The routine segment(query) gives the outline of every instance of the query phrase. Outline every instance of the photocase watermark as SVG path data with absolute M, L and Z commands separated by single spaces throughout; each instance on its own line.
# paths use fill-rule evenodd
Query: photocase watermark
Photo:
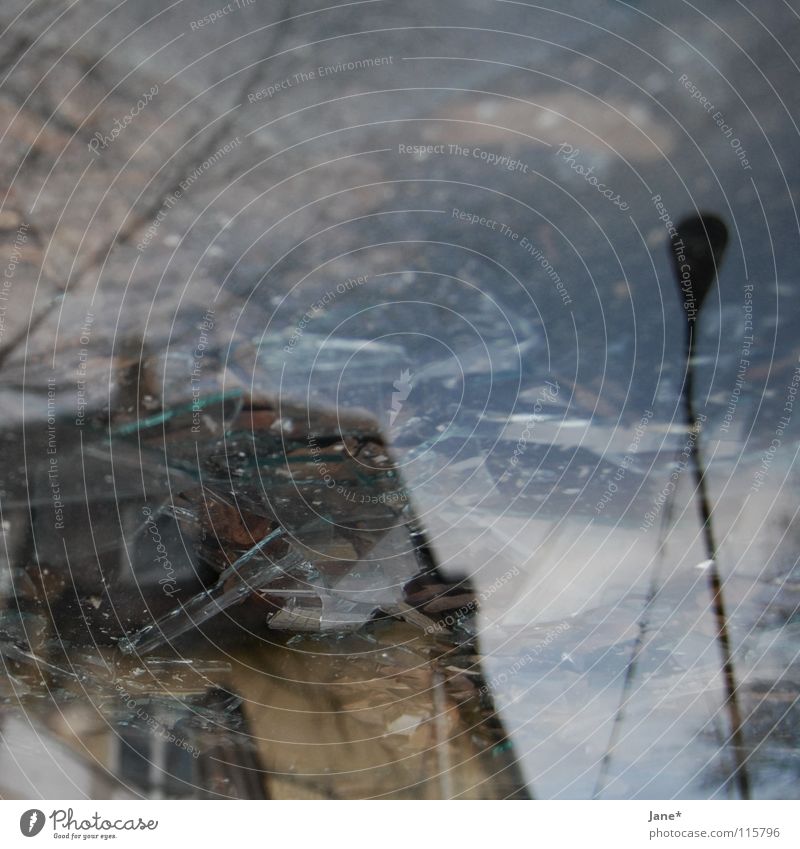
M 53 838 L 90 839 L 112 840 L 118 836 L 112 832 L 145 831 L 154 831 L 159 825 L 159 820 L 145 820 L 140 817 L 127 819 L 121 818 L 110 820 L 95 811 L 91 817 L 79 819 L 75 815 L 74 808 L 56 809 L 46 817 L 52 821 Z M 35 836 L 41 831 L 45 823 L 44 813 L 36 808 L 24 813 L 20 821 L 20 828 L 24 836 Z M 80 832 L 87 832 L 81 836 Z
M 753 284 L 745 284 L 743 308 L 744 318 L 744 333 L 741 352 L 734 386 L 731 392 L 720 429 L 723 433 L 727 433 L 733 421 L 736 408 L 741 397 L 741 393 L 750 364 L 751 350 L 754 341 L 753 328 Z
M 248 93 L 247 98 L 250 104 L 270 99 L 280 92 L 317 80 L 337 75 L 343 73 L 390 65 L 393 65 L 393 56 L 378 56 L 322 66 L 316 68 L 298 72 L 252 92 Z
M 57 450 L 56 429 L 56 384 L 55 377 L 49 377 L 47 381 L 47 414 L 46 418 L 47 432 L 47 441 L 46 452 L 48 456 L 47 476 L 51 494 L 52 505 L 54 513 L 54 526 L 56 530 L 64 530 L 64 504 L 62 500 Z
M 651 197 L 659 219 L 663 223 L 671 240 L 672 248 L 680 274 L 680 287 L 684 299 L 682 305 L 689 323 L 693 323 L 697 316 L 697 309 L 692 282 L 692 269 L 686 257 L 684 240 L 680 237 L 676 226 L 659 193 Z
M 695 415 L 696 425 L 689 429 L 687 439 L 667 482 L 656 497 L 653 507 L 645 513 L 643 521 L 640 527 L 640 531 L 647 531 L 652 527 L 659 515 L 664 505 L 675 490 L 676 486 L 687 466 L 694 451 L 696 443 L 700 433 L 700 425 L 707 420 L 706 414 L 699 413 Z
M 81 346 L 78 356 L 79 360 L 76 372 L 76 413 L 75 424 L 80 427 L 85 424 L 86 398 L 86 384 L 88 361 L 88 349 L 91 339 L 91 333 L 94 320 L 94 314 L 88 311 L 80 331 L 79 342 Z
M 638 451 L 641 440 L 655 413 L 650 410 L 646 410 L 634 430 L 634 436 L 627 450 L 612 479 L 607 485 L 601 497 L 595 505 L 595 513 L 598 515 L 603 512 L 618 490 L 618 485 L 626 475 L 627 471 L 635 461 L 635 455 Z
M 179 183 L 179 188 L 170 193 L 164 200 L 155 218 L 148 227 L 141 241 L 137 245 L 138 252 L 144 252 L 152 240 L 157 234 L 168 213 L 199 178 L 226 155 L 241 145 L 241 138 L 237 136 L 215 151 L 212 155 L 207 158 Z
M 231 0 L 233 1 L 196 20 L 190 21 L 190 30 L 195 31 L 211 25 L 233 12 L 246 8 L 255 4 L 256 0 Z
M 218 149 L 208 157 L 187 176 L 181 181 L 179 185 L 182 192 L 186 192 L 204 173 L 217 164 L 218 161 L 241 145 L 241 138 L 236 136 Z
M 184 750 L 196 759 L 200 756 L 200 751 L 188 743 L 184 738 L 179 736 L 139 705 L 139 701 L 126 690 L 121 683 L 116 683 L 115 688 L 120 697 L 130 710 L 132 710 L 139 719 L 155 732 L 156 736 Z
M 750 493 L 757 493 L 763 486 L 776 454 L 782 445 L 785 432 L 791 421 L 800 383 L 800 364 L 794 370 L 792 377 L 787 387 L 783 410 L 775 429 L 775 434 L 770 443 L 763 453 L 759 467 L 755 474 L 750 489 Z
M 105 151 L 114 143 L 121 134 L 159 93 L 158 85 L 154 84 L 149 91 L 143 93 L 129 112 L 124 115 L 122 119 L 115 119 L 113 127 L 107 134 L 96 131 L 88 143 L 89 150 L 99 158 L 101 150 Z
M 335 290 L 329 290 L 309 307 L 298 321 L 291 335 L 283 349 L 285 353 L 289 354 L 293 353 L 297 345 L 311 321 L 321 312 L 325 310 L 337 297 L 361 286 L 368 281 L 368 274 L 354 278 L 348 278 L 336 285 Z
M 670 238 L 675 238 L 678 234 L 677 229 L 672 219 L 670 214 L 665 205 L 660 194 L 656 194 L 652 196 L 651 200 L 655 207 L 659 219 L 664 225 Z
M 485 695 L 491 692 L 496 692 L 499 686 L 503 686 L 516 676 L 523 669 L 531 663 L 560 636 L 570 630 L 570 624 L 562 622 L 548 631 L 543 639 L 524 655 L 516 660 L 508 669 L 493 676 L 478 689 L 478 695 Z
M 726 122 L 725 117 L 721 110 L 715 109 L 714 105 L 692 81 L 686 74 L 682 74 L 678 80 L 691 95 L 692 99 L 697 101 L 712 118 L 722 134 L 726 138 L 737 157 L 743 170 L 752 170 L 746 149 L 742 145 L 740 139 L 734 135 L 734 127 Z
M 595 166 L 586 167 L 577 160 L 581 150 L 568 143 L 562 142 L 555 154 L 561 157 L 563 161 L 569 165 L 571 169 L 581 176 L 601 194 L 622 211 L 627 211 L 630 207 L 614 190 L 601 183 L 594 174 Z
M 165 198 L 154 220 L 148 227 L 143 238 L 137 245 L 137 249 L 140 253 L 144 251 L 158 232 L 161 225 L 166 218 L 168 213 L 175 205 L 182 196 L 182 192 L 179 188 Z
M 506 224 L 498 220 L 469 211 L 453 208 L 451 213 L 452 217 L 470 224 L 486 228 L 498 233 L 516 244 L 539 264 L 553 284 L 562 301 L 563 306 L 571 305 L 572 300 L 561 277 L 540 249 L 526 236 L 521 234 Z
M 505 586 L 515 577 L 520 576 L 520 569 L 515 566 L 508 570 L 466 604 L 462 605 L 448 613 L 432 625 L 425 629 L 426 635 L 448 631 L 460 622 L 464 617 L 473 613 L 483 604 L 489 600 L 495 593 Z
M 149 534 L 156 548 L 155 562 L 160 564 L 166 574 L 157 582 L 162 586 L 163 593 L 171 598 L 177 590 L 175 579 L 175 572 L 168 554 L 166 547 L 163 543 L 158 526 L 149 507 L 142 507 L 142 512 L 145 517 L 145 523 Z
M 392 393 L 391 408 L 388 412 L 390 426 L 394 425 L 395 420 L 402 410 L 404 402 L 407 400 L 413 388 L 412 377 L 410 370 L 406 369 L 401 371 L 399 379 L 393 382 L 394 392 Z
M 507 225 L 495 219 L 491 218 L 469 211 L 453 208 L 451 213 L 452 217 L 465 222 L 499 232 L 500 234 L 509 238 L 513 241 L 519 241 L 520 235 Z
M 24 836 L 33 837 L 40 833 L 44 826 L 46 821 L 44 813 L 38 809 L 29 809 L 22 814 L 20 818 L 20 830 Z
M 653 202 L 659 215 L 659 219 L 663 222 L 671 239 L 671 243 L 680 275 L 679 283 L 683 297 L 682 305 L 689 323 L 693 323 L 697 316 L 697 309 L 692 282 L 692 268 L 687 260 L 685 243 L 679 235 L 676 227 L 659 194 L 652 196 Z
M 77 818 L 72 807 L 65 809 L 54 809 L 47 817 L 41 809 L 29 809 L 21 815 L 19 825 L 22 835 L 28 837 L 36 837 L 45 827 L 47 819 L 51 820 L 52 837 L 75 840 L 100 839 L 104 841 L 117 838 L 116 832 L 143 831 L 154 831 L 160 825 L 158 820 L 145 820 L 140 817 L 134 818 L 119 818 L 112 820 L 103 817 L 96 811 L 89 817 Z
M 351 503 L 362 504 L 405 504 L 409 501 L 407 493 L 403 489 L 383 491 L 373 494 L 356 491 L 337 480 L 335 470 L 330 463 L 340 462 L 342 458 L 339 454 L 334 458 L 324 454 L 318 440 L 318 434 L 311 432 L 307 439 L 312 460 L 324 486 Z
M 18 226 L 10 255 L 0 285 L 0 344 L 6 332 L 6 315 L 12 286 L 17 267 L 22 257 L 22 250 L 28 239 L 27 233 L 30 225 L 24 222 Z
M 199 433 L 201 429 L 201 415 L 203 407 L 202 400 L 202 386 L 201 382 L 202 370 L 205 354 L 209 344 L 209 334 L 213 331 L 215 311 L 210 307 L 205 313 L 199 325 L 199 334 L 197 344 L 193 353 L 192 369 L 190 378 L 192 399 L 192 418 L 191 433 Z
M 509 466 L 500 477 L 499 482 L 506 480 L 511 476 L 511 468 L 517 468 L 521 456 L 523 456 L 532 437 L 537 420 L 541 415 L 543 406 L 548 403 L 553 403 L 560 392 L 558 381 L 545 380 L 545 387 L 535 400 L 533 409 L 526 420 L 521 433 L 509 461 Z
M 432 155 L 444 155 L 476 159 L 484 163 L 507 171 L 528 174 L 531 170 L 529 165 L 518 159 L 481 148 L 465 146 L 455 143 L 421 144 L 409 144 L 399 143 L 398 148 L 398 155 L 411 155 L 421 158 Z

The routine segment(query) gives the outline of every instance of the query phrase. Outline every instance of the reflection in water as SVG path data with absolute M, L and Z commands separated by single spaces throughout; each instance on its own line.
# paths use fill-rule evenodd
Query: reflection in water
M 6 675 L 3 697 L 6 716 L 33 718 L 87 754 L 114 793 L 139 792 L 155 797 L 216 796 L 483 796 L 525 798 L 528 794 L 483 676 L 473 622 L 477 605 L 468 581 L 450 581 L 440 574 L 377 425 L 369 416 L 272 403 L 232 388 L 161 409 L 130 402 L 129 386 L 147 385 L 160 359 L 144 359 L 122 381 L 117 413 L 80 422 L 54 415 L 16 435 L 33 460 L 8 477 L 5 517 L 11 531 L 25 526 L 27 502 L 33 513 L 31 534 L 21 534 L 9 565 L 0 637 Z M 59 389 L 55 376 L 41 390 L 53 408 Z M 58 443 L 57 463 L 46 450 Z M 356 768 L 361 778 L 336 774 Z
M 694 479 L 707 560 L 701 567 L 707 574 L 720 651 L 725 693 L 725 707 L 728 713 L 730 742 L 735 758 L 734 779 L 737 783 L 740 799 L 751 799 L 749 771 L 746 765 L 742 721 L 721 579 L 717 560 L 718 554 L 700 445 L 702 416 L 698 419 L 694 405 L 694 361 L 696 350 L 696 325 L 707 297 L 716 280 L 723 253 L 728 241 L 727 228 L 718 217 L 709 214 L 689 217 L 670 230 L 672 263 L 686 321 L 686 373 L 682 393 L 688 439 L 684 453 L 691 467 Z M 593 796 L 597 799 L 605 787 L 606 777 L 622 726 L 624 711 L 637 671 L 637 666 L 649 622 L 650 611 L 660 588 L 654 578 L 649 589 L 636 644 L 633 648 L 625 679 L 622 701 L 614 721 L 614 725 Z M 667 529 L 671 523 L 673 502 L 670 496 L 664 514 L 664 522 Z
M 408 437 L 431 412 L 427 392 L 407 393 L 393 429 L 396 452 L 409 474 L 438 477 L 422 494 L 456 489 L 453 476 L 469 484 L 438 512 L 464 511 L 435 539 L 447 562 L 438 565 L 405 481 L 377 423 L 369 414 L 249 395 L 243 383 L 208 385 L 204 393 L 160 406 L 157 382 L 174 357 L 148 356 L 118 363 L 116 404 L 110 415 L 97 406 L 80 422 L 57 413 L 63 376 L 45 369 L 38 387 L 41 416 L 5 438 L 23 446 L 28 462 L 8 467 L 4 483 L 5 560 L 0 640 L 4 728 L 16 738 L 24 726 L 73 775 L 72 759 L 86 765 L 74 787 L 86 795 L 277 797 L 428 796 L 629 795 L 674 793 L 674 775 L 690 776 L 684 791 L 727 792 L 741 756 L 719 711 L 728 683 L 718 661 L 719 631 L 700 590 L 713 567 L 682 504 L 696 497 L 687 475 L 674 475 L 676 450 L 647 451 L 665 437 L 649 416 L 631 425 L 626 455 L 586 473 L 598 479 L 580 490 L 585 513 L 607 514 L 621 496 L 653 502 L 659 480 L 674 480 L 655 547 L 635 529 L 616 529 L 616 561 L 600 562 L 607 525 L 558 514 L 517 481 L 552 480 L 569 495 L 565 474 L 584 475 L 574 453 L 527 441 L 518 423 L 480 424 L 468 441 L 457 424 L 422 443 Z M 794 708 L 792 666 L 748 670 L 745 657 L 739 668 L 745 762 L 766 788 L 789 781 L 793 763 L 770 756 L 788 744 Z M 779 638 L 794 626 L 793 575 L 777 566 L 767 581 L 727 583 L 733 646 Z M 547 381 L 534 404 L 536 426 L 559 414 L 560 383 Z M 594 585 L 565 572 L 565 564 L 585 562 L 604 580 Z M 669 769 L 642 782 L 639 769 L 662 751 Z M 6 754 L 32 782 L 34 751 L 23 756 L 12 748 Z M 670 569 L 676 549 L 695 537 L 680 557 L 696 569 Z M 470 574 L 455 572 L 457 564 L 482 564 Z M 497 444 L 515 464 L 500 462 Z M 748 620 L 762 602 L 766 612 Z
M 254 3 L 205 27 L 197 0 L 116 4 L 35 4 L 20 14 L 10 0 L 0 4 L 2 210 L 0 276 L 0 795 L 68 797 L 678 797 L 797 796 L 798 429 L 796 128 L 787 108 L 794 68 L 775 38 L 798 24 L 786 4 L 762 4 L 757 28 L 744 5 L 602 4 L 602 28 L 582 10 L 473 0 L 343 3 L 294 14 L 287 3 Z M 157 83 L 158 95 L 134 106 Z

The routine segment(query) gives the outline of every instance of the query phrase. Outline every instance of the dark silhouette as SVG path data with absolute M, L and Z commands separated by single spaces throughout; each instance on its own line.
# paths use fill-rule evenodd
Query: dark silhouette
M 730 738 L 733 745 L 736 765 L 735 778 L 741 798 L 750 799 L 749 779 L 746 767 L 741 714 L 738 700 L 727 619 L 717 558 L 717 547 L 713 530 L 712 512 L 706 486 L 704 469 L 699 441 L 700 429 L 693 403 L 695 324 L 703 304 L 715 281 L 728 239 L 727 228 L 723 221 L 715 215 L 702 213 L 686 218 L 680 222 L 672 239 L 672 257 L 677 282 L 684 299 L 686 318 L 686 371 L 682 394 L 687 428 L 694 437 L 690 442 L 690 453 L 707 556 L 711 563 L 708 573 L 709 588 L 722 658 L 722 668 L 730 726 Z
M 709 567 L 707 574 L 716 626 L 716 636 L 720 647 L 728 716 L 735 760 L 734 776 L 741 798 L 750 799 L 750 784 L 746 766 L 741 713 L 738 700 L 722 586 L 717 560 L 717 547 L 713 531 L 712 513 L 706 487 L 704 468 L 699 444 L 700 428 L 693 404 L 695 325 L 707 296 L 713 287 L 728 239 L 727 228 L 721 219 L 711 214 L 698 214 L 683 219 L 675 229 L 671 238 L 671 257 L 686 319 L 685 356 L 686 368 L 682 391 L 682 400 L 689 438 L 688 444 Z M 622 698 L 615 718 L 611 736 L 602 761 L 593 796 L 597 798 L 603 791 L 641 653 L 643 649 L 651 610 L 659 589 L 659 577 L 657 568 L 652 577 L 639 627 L 639 631 L 626 672 Z M 662 516 L 662 532 L 657 556 L 660 563 L 664 547 L 664 535 L 672 520 L 672 502 L 670 498 Z

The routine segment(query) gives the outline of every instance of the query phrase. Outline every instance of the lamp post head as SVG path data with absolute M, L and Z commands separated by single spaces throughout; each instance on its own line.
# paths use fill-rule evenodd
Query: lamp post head
M 690 324 L 695 320 L 709 292 L 713 286 L 728 240 L 727 226 L 717 215 L 701 213 L 686 217 L 679 222 L 671 239 L 671 255 L 676 278 L 682 298 L 687 320 Z

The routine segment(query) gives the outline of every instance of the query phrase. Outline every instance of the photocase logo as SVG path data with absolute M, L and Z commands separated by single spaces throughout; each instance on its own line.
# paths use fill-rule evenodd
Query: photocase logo
M 45 815 L 40 809 L 30 809 L 22 814 L 20 818 L 20 828 L 21 832 L 24 836 L 31 837 L 38 835 L 45 825 Z
M 400 374 L 400 378 L 392 383 L 395 390 L 392 394 L 391 409 L 387 411 L 389 415 L 389 420 L 390 426 L 393 425 L 397 417 L 403 408 L 403 404 L 408 398 L 413 387 L 411 380 L 412 376 L 410 370 L 404 369 Z

